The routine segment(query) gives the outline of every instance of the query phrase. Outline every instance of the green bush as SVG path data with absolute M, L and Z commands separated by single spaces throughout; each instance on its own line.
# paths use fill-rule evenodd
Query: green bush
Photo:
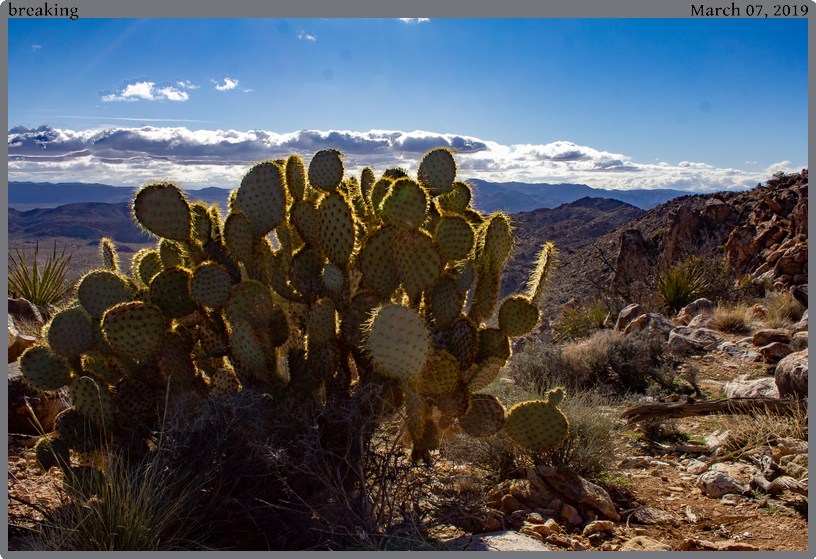
M 675 313 L 698 298 L 702 297 L 708 287 L 703 271 L 696 260 L 692 258 L 666 269 L 659 275 L 657 289 L 666 306 Z
M 9 265 L 8 288 L 8 296 L 16 298 L 22 297 L 37 306 L 56 305 L 60 303 L 70 295 L 75 287 L 73 282 L 66 281 L 69 263 L 72 255 L 66 255 L 67 244 L 61 254 L 57 255 L 55 240 L 53 252 L 47 259 L 43 268 L 38 265 L 39 248 L 38 241 L 35 245 L 33 260 L 30 266 L 26 255 L 16 248 L 16 257 L 10 253 L 8 255 L 13 265 Z
M 554 339 L 558 341 L 583 338 L 587 336 L 596 330 L 602 329 L 609 313 L 602 302 L 597 302 L 589 307 L 565 307 L 557 321 L 554 323 L 553 327 L 556 332 Z

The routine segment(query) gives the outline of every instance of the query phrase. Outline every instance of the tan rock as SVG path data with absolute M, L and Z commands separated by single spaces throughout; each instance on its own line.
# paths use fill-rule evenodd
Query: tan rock
M 620 548 L 620 551 L 670 551 L 671 547 L 647 536 L 637 536 L 629 540 Z
M 611 530 L 614 526 L 613 521 L 595 521 L 585 526 L 585 527 L 582 533 L 583 536 L 586 537 L 597 532 Z

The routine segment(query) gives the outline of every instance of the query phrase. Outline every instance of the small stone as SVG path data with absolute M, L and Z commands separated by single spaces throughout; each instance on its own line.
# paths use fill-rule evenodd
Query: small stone
M 759 551 L 759 548 L 749 544 L 741 542 L 735 542 L 731 540 L 716 543 L 717 549 L 719 551 Z
M 721 503 L 725 505 L 730 505 L 732 506 L 737 504 L 744 499 L 739 495 L 733 494 L 725 494 L 721 499 Z
M 551 533 L 562 533 L 563 531 L 560 525 L 559 525 L 552 517 L 545 522 L 544 526 L 548 528 Z
M 586 537 L 597 532 L 604 531 L 612 529 L 614 525 L 612 521 L 594 521 L 584 527 L 582 534 L 585 538 Z
M 560 511 L 562 507 L 562 503 L 559 499 L 555 499 L 550 502 L 550 503 L 547 508 L 553 510 Z
M 506 514 L 510 515 L 514 512 L 519 511 L 523 511 L 527 509 L 518 499 L 511 495 L 506 495 L 501 498 L 500 510 Z
M 583 551 L 587 549 L 587 547 L 580 541 L 576 539 L 574 539 L 570 541 L 572 542 L 571 549 L 574 551 Z
M 646 536 L 638 536 L 629 540 L 620 549 L 620 551 L 667 551 L 671 550 L 671 547 L 658 541 Z
M 635 528 L 633 532 L 635 535 L 636 536 L 642 536 L 647 534 L 647 530 L 643 528 Z
M 567 549 L 571 549 L 572 544 L 571 540 L 562 534 L 557 534 L 555 533 L 545 538 L 545 542 L 551 544 Z
M 583 522 L 576 509 L 570 505 L 566 504 L 568 505 L 564 505 L 559 516 L 571 524 L 575 526 L 581 525 Z

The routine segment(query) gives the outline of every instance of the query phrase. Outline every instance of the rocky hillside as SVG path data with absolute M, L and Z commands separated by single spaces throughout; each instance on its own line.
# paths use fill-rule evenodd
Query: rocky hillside
M 656 207 L 600 237 L 581 249 L 573 252 L 562 251 L 559 266 L 552 275 L 544 310 L 546 318 L 556 316 L 564 304 L 571 300 L 588 303 L 596 299 L 606 300 L 613 307 L 632 302 L 653 304 L 655 279 L 659 271 L 693 255 L 728 259 L 734 281 L 776 290 L 807 283 L 807 235 L 808 171 L 804 168 L 801 173 L 790 175 L 778 174 L 750 191 L 681 196 Z M 515 256 L 523 261 L 527 258 L 524 245 L 520 244 Z M 503 285 L 503 296 L 519 290 L 517 285 Z

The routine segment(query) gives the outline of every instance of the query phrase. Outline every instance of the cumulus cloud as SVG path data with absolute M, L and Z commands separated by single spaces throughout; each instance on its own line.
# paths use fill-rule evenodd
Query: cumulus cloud
M 343 152 L 346 170 L 357 175 L 364 166 L 372 166 L 378 173 L 396 165 L 415 173 L 423 154 L 436 147 L 445 147 L 454 151 L 459 167 L 457 177 L 462 180 L 477 178 L 493 182 L 574 183 L 609 189 L 647 189 L 664 188 L 701 192 L 750 188 L 779 172 L 799 171 L 788 160 L 754 171 L 717 167 L 703 162 L 659 163 L 638 163 L 628 156 L 563 141 L 539 145 L 527 144 L 506 145 L 469 136 L 416 130 L 411 132 L 384 130 L 362 132 L 343 130 L 305 130 L 283 133 L 260 130 L 191 130 L 185 127 L 123 127 L 78 131 L 43 125 L 32 129 L 17 125 L 8 131 L 8 179 L 57 182 L 74 181 L 137 185 L 161 176 L 190 188 L 214 186 L 234 188 L 249 165 L 261 160 L 299 154 L 307 164 L 314 153 L 320 149 L 335 148 Z
M 405 23 L 412 24 L 430 21 L 430 18 L 397 18 L 401 21 Z
M 218 84 L 220 83 L 212 79 L 211 81 L 216 84 L 215 89 L 222 91 L 229 90 L 235 88 L 238 84 L 238 80 L 233 80 L 229 78 L 224 78 L 224 84 Z
M 316 36 L 312 34 L 310 34 L 304 31 L 300 31 L 297 36 L 299 40 L 300 39 L 303 40 L 316 41 Z
M 34 50 L 40 49 L 42 48 L 41 46 L 37 44 L 33 44 L 31 48 Z
M 176 83 L 178 87 L 185 89 L 198 89 L 200 86 L 192 84 L 189 80 L 178 80 Z
M 188 101 L 189 95 L 184 91 L 182 91 L 170 84 L 160 84 L 144 79 L 137 79 L 129 82 L 125 82 L 114 92 L 107 91 L 99 92 L 103 102 L 113 102 L 118 101 L 133 102 L 141 100 L 154 101 L 162 100 L 179 101 Z

